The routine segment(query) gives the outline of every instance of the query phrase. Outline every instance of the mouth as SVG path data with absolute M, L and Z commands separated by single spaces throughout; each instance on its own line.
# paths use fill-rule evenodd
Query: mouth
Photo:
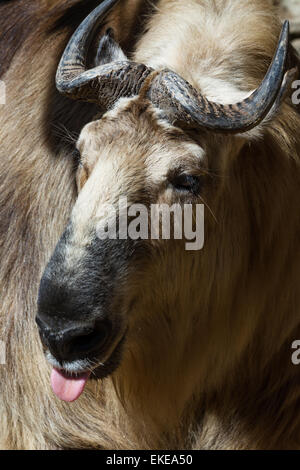
M 70 362 L 58 362 L 56 358 L 48 351 L 46 353 L 46 358 L 53 367 L 51 375 L 51 386 L 54 393 L 58 398 L 66 402 L 72 402 L 78 399 L 84 390 L 88 380 L 92 379 L 96 380 L 105 378 L 112 374 L 118 367 L 121 361 L 123 346 L 125 341 L 126 333 L 125 332 L 108 358 L 103 362 L 96 358 L 88 358 Z

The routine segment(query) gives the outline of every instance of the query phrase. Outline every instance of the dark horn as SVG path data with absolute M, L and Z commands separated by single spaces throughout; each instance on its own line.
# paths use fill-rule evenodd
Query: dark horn
M 210 102 L 179 75 L 169 70 L 165 70 L 153 80 L 147 94 L 150 100 L 158 107 L 166 111 L 171 121 L 208 129 L 214 131 L 233 133 L 245 132 L 257 126 L 266 116 L 271 109 L 273 105 L 278 108 L 281 100 L 277 97 L 283 97 L 287 86 L 290 82 L 291 71 L 285 75 L 289 44 L 289 22 L 285 20 L 275 55 L 266 75 L 260 86 L 245 100 L 236 104 L 224 105 Z
M 56 86 L 59 92 L 73 99 L 96 103 L 105 109 L 111 108 L 116 101 L 121 97 L 127 97 L 137 95 L 145 79 L 153 70 L 144 65 L 125 60 L 117 61 L 113 61 L 88 70 L 86 68 L 86 63 L 88 51 L 98 27 L 112 9 L 120 0 L 105 0 L 95 9 L 90 14 L 80 25 L 75 32 L 69 42 L 64 52 L 58 67 L 56 78 Z M 108 33 L 108 41 L 110 36 Z

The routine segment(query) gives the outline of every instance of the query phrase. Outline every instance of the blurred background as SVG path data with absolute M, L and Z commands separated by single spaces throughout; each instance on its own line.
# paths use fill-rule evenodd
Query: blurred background
M 291 35 L 293 40 L 293 44 L 296 48 L 300 55 L 300 0 L 275 0 L 275 3 L 279 5 L 282 11 L 282 17 L 290 20 L 291 26 Z

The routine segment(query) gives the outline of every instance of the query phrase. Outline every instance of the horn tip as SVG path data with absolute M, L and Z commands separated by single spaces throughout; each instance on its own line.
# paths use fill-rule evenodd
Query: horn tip
M 289 20 L 285 20 L 283 24 L 283 28 L 282 26 L 283 32 L 288 35 L 289 35 L 290 28 L 290 24 Z

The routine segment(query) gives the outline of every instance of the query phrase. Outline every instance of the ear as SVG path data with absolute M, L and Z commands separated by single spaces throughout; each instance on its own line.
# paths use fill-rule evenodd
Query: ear
M 95 60 L 95 66 L 98 66 L 117 61 L 128 61 L 128 59 L 125 55 L 120 47 L 114 39 L 114 33 L 112 28 L 109 28 L 101 39 L 98 48 L 97 54 Z

